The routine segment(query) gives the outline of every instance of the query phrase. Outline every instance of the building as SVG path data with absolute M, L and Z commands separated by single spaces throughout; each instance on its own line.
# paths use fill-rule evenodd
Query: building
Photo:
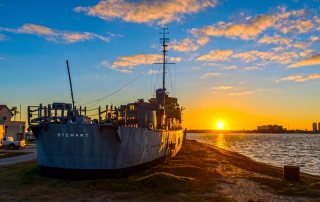
M 3 137 L 12 137 L 15 139 L 23 139 L 23 135 L 25 130 L 25 122 L 23 121 L 11 121 L 14 115 L 9 108 L 5 105 L 0 105 L 0 136 L 1 140 Z
M 257 130 L 260 132 L 282 132 L 286 130 L 287 129 L 282 128 L 284 127 L 280 125 L 264 125 L 260 126 L 257 126 Z
M 317 132 L 318 130 L 317 123 L 315 121 L 312 125 L 313 132 Z

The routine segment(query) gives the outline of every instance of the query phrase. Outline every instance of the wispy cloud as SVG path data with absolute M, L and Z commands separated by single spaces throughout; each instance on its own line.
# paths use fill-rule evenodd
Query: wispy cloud
M 6 60 L 6 58 L 1 56 L 0 55 L 0 60 Z
M 299 56 L 298 54 L 292 51 L 291 52 L 275 53 L 269 51 L 265 51 L 251 50 L 253 51 L 242 52 L 234 54 L 233 57 L 242 59 L 243 60 L 247 62 L 251 62 L 256 60 L 259 59 L 266 61 L 277 62 L 281 64 L 287 64 L 291 62 L 293 58 L 298 58 Z
M 265 35 L 260 39 L 259 38 L 258 43 L 263 44 L 283 44 L 288 45 L 291 41 L 291 40 L 285 37 L 282 37 L 278 35 L 271 36 Z
M 146 73 L 150 75 L 154 74 L 158 74 L 161 72 L 158 70 L 149 69 L 148 73 Z
M 234 86 L 227 86 L 221 85 L 223 86 L 218 86 L 212 87 L 212 90 L 216 91 L 220 90 L 219 91 L 221 90 L 226 91 L 224 90 L 229 90 L 234 88 Z
M 6 36 L 0 33 L 0 41 L 6 40 L 4 39 L 7 37 L 4 37 Z
M 284 34 L 286 34 L 292 32 L 305 33 L 309 31 L 313 28 L 315 27 L 311 20 L 303 20 L 300 19 L 296 20 L 286 20 L 280 24 L 279 23 L 276 27 Z
M 315 51 L 311 49 L 307 49 L 309 50 L 305 50 L 299 53 L 300 56 L 303 57 L 304 57 L 312 53 L 313 52 Z
M 316 36 L 312 36 L 309 38 L 311 39 L 309 40 L 314 42 L 315 41 L 319 41 L 320 39 L 320 37 Z
M 218 76 L 221 75 L 220 73 L 216 72 L 210 72 L 203 74 L 201 77 L 202 79 L 213 78 Z
M 260 69 L 259 68 L 255 66 L 251 66 L 247 67 L 244 67 L 243 70 L 248 71 L 252 71 Z
M 117 19 L 121 19 L 126 22 L 145 23 L 155 23 L 161 25 L 166 24 L 173 21 L 180 21 L 185 14 L 191 14 L 199 12 L 207 8 L 213 7 L 217 5 L 217 0 L 179 0 L 147 1 L 136 2 L 123 0 L 102 0 L 94 6 L 88 7 L 76 7 L 74 10 L 77 12 L 84 12 L 88 15 L 92 16 L 96 16 L 102 19 L 106 20 Z
M 267 90 L 265 89 L 258 89 L 256 90 L 252 90 L 237 92 L 230 93 L 227 95 L 234 96 L 239 96 L 250 95 L 265 91 Z
M 229 55 L 230 57 L 233 53 L 233 51 L 231 50 L 213 50 L 211 51 L 207 54 L 201 56 L 196 59 L 196 61 L 208 61 L 212 62 L 217 61 L 224 61 L 229 59 Z
M 320 54 L 317 54 L 313 55 L 298 62 L 292 64 L 287 67 L 289 68 L 296 68 L 304 66 L 306 66 L 319 65 L 320 63 Z
M 117 58 L 117 60 L 112 63 L 110 68 L 125 73 L 130 73 L 136 66 L 152 64 L 161 61 L 163 56 L 159 54 L 135 54 L 137 55 L 127 56 L 121 56 Z M 172 62 L 176 62 L 181 61 L 181 58 L 179 57 L 169 57 L 169 60 Z M 109 64 L 108 66 L 105 67 L 109 67 Z
M 55 29 L 54 29 L 40 25 L 39 25 L 27 23 L 22 26 L 22 27 L 15 29 L 0 27 L 0 32 L 8 32 L 20 34 L 30 34 L 39 36 L 43 37 L 47 40 L 60 42 L 61 41 L 65 43 L 75 43 L 77 42 L 90 40 L 97 39 L 108 42 L 109 41 L 109 37 L 102 36 L 94 33 L 86 32 L 85 32 L 63 31 Z
M 242 24 L 232 23 L 220 22 L 216 24 L 207 26 L 199 29 L 195 28 L 191 30 L 191 33 L 196 36 L 214 36 L 218 37 L 239 38 L 245 40 L 255 39 L 262 33 L 266 30 L 272 27 L 276 27 L 276 23 L 281 20 L 286 19 L 290 17 L 295 17 L 303 15 L 306 12 L 303 10 L 297 10 L 289 12 L 281 12 L 277 14 L 263 15 L 258 15 L 251 19 L 249 19 L 247 23 L 240 23 Z
M 282 79 L 277 80 L 277 82 L 284 81 L 289 81 L 300 82 L 298 83 L 304 82 L 310 80 L 320 79 L 320 74 L 315 74 L 305 75 L 307 76 L 300 74 L 294 74 L 296 75 L 291 75 L 286 77 L 280 78 Z
M 198 50 L 200 48 L 205 45 L 209 42 L 209 38 L 207 37 L 201 37 L 197 39 L 193 38 L 186 38 L 180 41 L 174 40 L 171 44 L 169 48 L 172 50 L 182 52 L 190 52 Z
M 222 69 L 227 70 L 235 70 L 239 69 L 239 67 L 234 65 L 229 65 L 231 66 L 223 66 Z

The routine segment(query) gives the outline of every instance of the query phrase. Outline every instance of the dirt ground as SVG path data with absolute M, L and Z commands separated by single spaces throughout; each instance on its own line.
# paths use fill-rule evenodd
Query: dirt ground
M 304 174 L 301 175 L 301 182 L 296 182 L 286 181 L 282 179 L 282 169 L 265 164 L 256 162 L 242 155 L 205 144 L 194 141 L 188 140 L 177 156 L 168 162 L 163 163 L 138 173 L 127 178 L 119 179 L 107 179 L 78 181 L 54 179 L 40 176 L 39 167 L 35 161 L 25 163 L 12 166 L 0 167 L 0 201 L 320 201 L 320 177 Z

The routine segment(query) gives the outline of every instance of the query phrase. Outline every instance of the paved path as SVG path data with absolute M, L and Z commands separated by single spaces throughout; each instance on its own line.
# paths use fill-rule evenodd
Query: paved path
M 31 146 L 31 147 L 28 146 L 27 148 L 18 150 L 3 150 L 6 152 L 30 152 L 30 153 L 22 155 L 6 158 L 0 159 L 0 166 L 5 166 L 14 164 L 23 162 L 37 159 L 37 153 L 35 148 Z

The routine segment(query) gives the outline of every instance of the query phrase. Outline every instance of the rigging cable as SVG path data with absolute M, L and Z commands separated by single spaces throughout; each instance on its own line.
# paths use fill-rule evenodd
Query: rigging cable
M 93 107 L 100 102 L 117 93 L 134 82 L 140 78 L 142 75 L 143 77 L 143 73 L 140 74 L 135 78 L 127 83 L 116 90 L 110 93 L 105 96 L 95 100 L 91 101 L 88 102 L 83 104 L 84 105 L 90 104 L 93 103 L 95 104 L 90 105 L 88 110 L 92 110 L 93 109 L 89 109 Z

